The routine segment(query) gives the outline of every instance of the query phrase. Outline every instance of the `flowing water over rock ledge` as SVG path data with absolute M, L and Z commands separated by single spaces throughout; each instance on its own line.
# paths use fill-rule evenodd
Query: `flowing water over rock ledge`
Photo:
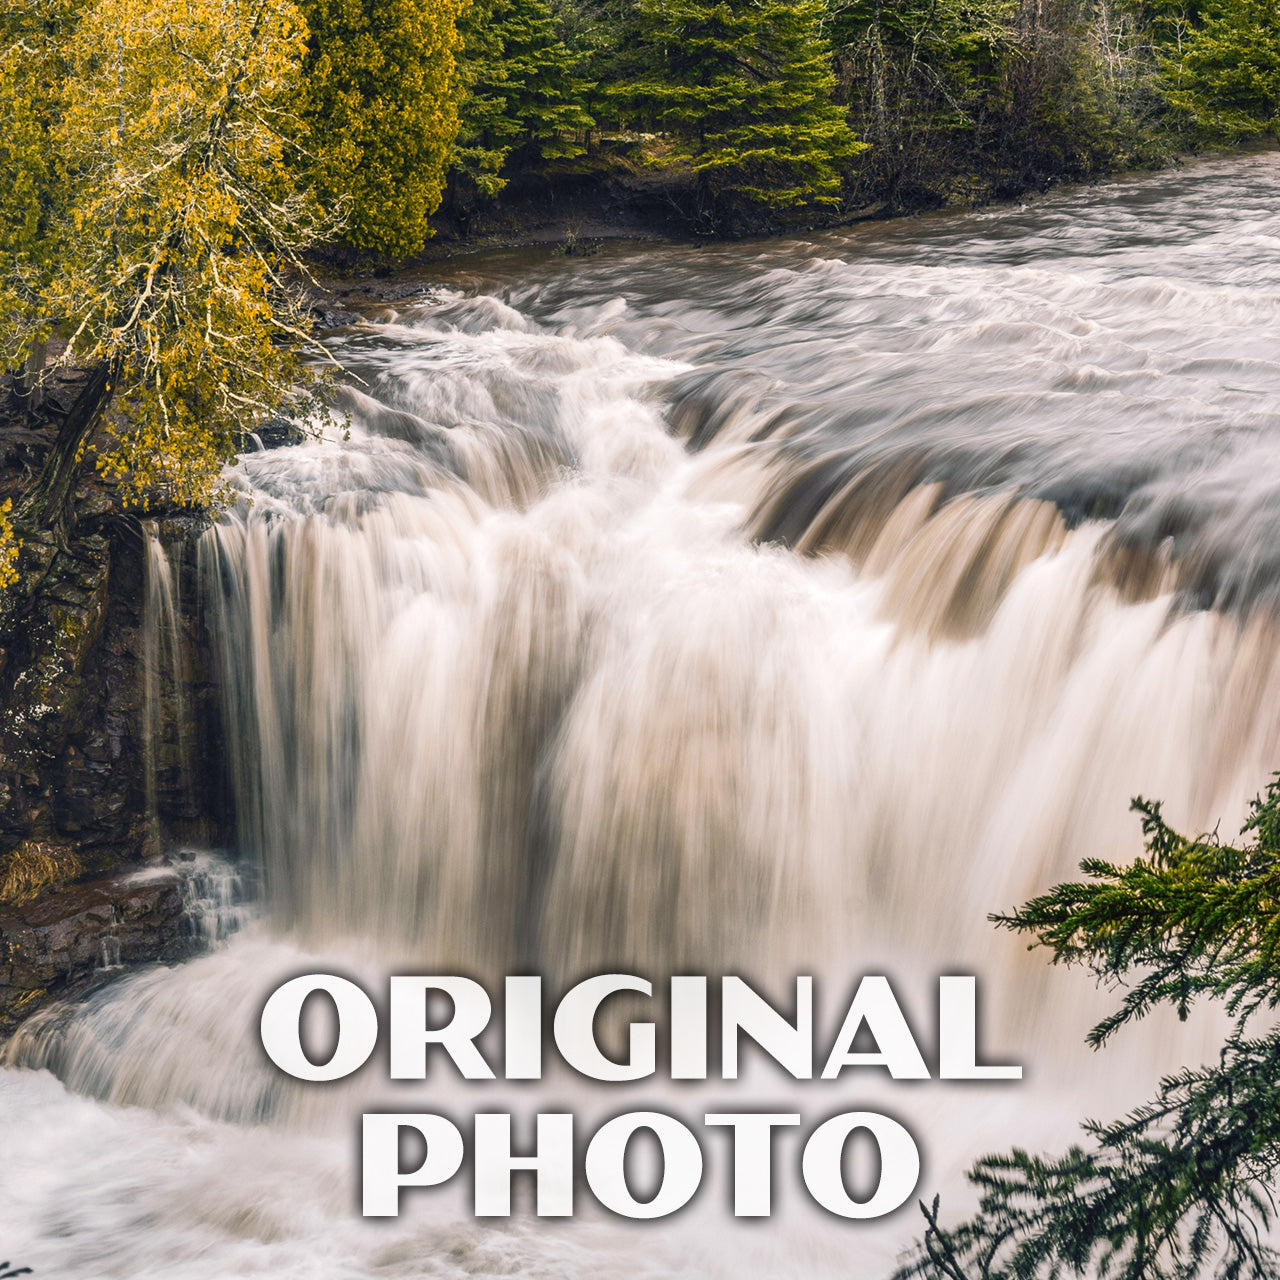
M 124 966 L 154 961 L 174 961 L 193 954 L 199 944 L 193 931 L 185 927 L 183 883 L 178 871 L 165 867 L 148 867 L 76 883 L 20 906 L 0 907 L 0 1038 L 50 1000 L 81 994 L 95 978 L 100 981 L 120 973 Z

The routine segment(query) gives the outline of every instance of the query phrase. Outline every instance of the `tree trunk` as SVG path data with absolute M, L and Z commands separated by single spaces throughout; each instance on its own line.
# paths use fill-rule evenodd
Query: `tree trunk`
M 17 521 L 25 526 L 53 530 L 61 537 L 66 534 L 69 501 L 80 462 L 81 450 L 100 421 L 115 391 L 116 369 L 114 363 L 103 363 L 91 370 L 87 381 L 67 415 L 39 475 L 23 499 L 16 514 Z
M 20 379 L 20 391 L 26 402 L 29 410 L 36 410 L 42 405 L 44 398 L 44 390 L 42 378 L 47 358 L 47 341 L 34 341 L 28 352 Z
M 885 78 L 885 59 L 881 23 L 881 8 L 879 0 L 876 0 L 871 30 L 872 78 L 873 107 L 875 119 L 876 144 L 884 148 L 888 142 L 887 101 Z

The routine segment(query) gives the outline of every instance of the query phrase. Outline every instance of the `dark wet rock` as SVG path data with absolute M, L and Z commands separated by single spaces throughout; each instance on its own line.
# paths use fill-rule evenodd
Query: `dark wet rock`
M 179 958 L 193 950 L 183 911 L 181 881 L 173 870 L 145 864 L 169 847 L 223 844 L 229 807 L 222 763 L 220 712 L 210 637 L 201 616 L 196 544 L 210 521 L 205 512 L 181 510 L 152 513 L 147 526 L 121 505 L 118 493 L 86 466 L 77 479 L 66 536 L 22 527 L 17 583 L 0 592 L 0 1037 L 36 1008 L 115 972 L 115 965 Z M 57 436 L 58 418 L 76 398 L 78 374 L 65 371 L 47 387 L 39 413 L 28 413 L 12 394 L 11 380 L 0 378 L 0 499 L 20 500 Z M 166 651 L 179 659 L 147 663 L 148 541 L 152 528 L 164 551 L 177 628 Z
M 144 676 L 145 579 L 143 534 L 136 522 L 115 521 L 101 532 L 75 533 L 61 549 L 32 539 L 24 546 L 20 582 L 0 637 L 0 878 L 9 853 L 26 838 L 72 841 L 86 868 L 99 871 L 154 852 L 174 839 L 205 842 L 217 836 L 222 799 L 217 698 L 207 637 L 195 607 L 199 596 L 193 547 L 202 521 L 188 516 L 159 523 L 160 536 L 178 567 L 183 686 L 175 689 L 173 672 L 161 672 L 157 688 L 154 814 L 148 799 Z M 191 760 L 175 760 L 177 725 L 191 725 L 181 746 Z
M 200 616 L 195 546 L 209 519 L 198 511 L 158 512 L 152 519 L 173 571 L 181 662 L 154 679 L 152 716 L 147 717 L 145 677 L 147 539 L 140 520 L 122 509 L 116 493 L 86 469 L 77 486 L 70 529 L 61 541 L 51 533 L 22 529 L 17 583 L 0 593 L 0 884 L 16 849 L 32 840 L 70 848 L 88 874 L 102 873 L 181 843 L 214 843 L 222 836 L 225 789 L 222 782 L 219 710 L 209 638 Z M 0 404 L 0 497 L 21 492 L 56 433 L 56 422 L 5 412 Z M 59 382 L 51 388 L 45 405 L 55 404 L 66 389 Z M 148 755 L 155 762 L 154 787 L 148 787 Z
M 46 893 L 29 904 L 0 907 L 0 1036 L 6 1035 L 26 1016 L 55 999 L 66 997 L 132 963 L 178 960 L 192 954 L 198 947 L 185 913 L 181 878 L 173 869 L 162 867 L 136 868 Z
M 284 419 L 277 418 L 267 421 L 243 440 L 243 451 L 248 452 L 294 446 L 303 443 L 306 438 L 306 433 L 294 423 Z
M 360 324 L 364 319 L 359 313 L 349 310 L 338 308 L 322 310 L 318 314 L 318 320 L 324 329 L 337 329 Z

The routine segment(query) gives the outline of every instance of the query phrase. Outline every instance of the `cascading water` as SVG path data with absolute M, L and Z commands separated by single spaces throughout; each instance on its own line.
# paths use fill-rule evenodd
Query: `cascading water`
M 543 973 L 557 986 L 592 971 L 744 973 L 781 996 L 798 971 L 844 992 L 862 972 L 890 972 L 920 1010 L 939 972 L 982 974 L 987 1038 L 1028 1065 L 1021 1087 L 890 1089 L 864 1076 L 790 1093 L 765 1071 L 737 1087 L 707 1085 L 688 1106 L 782 1102 L 812 1116 L 877 1098 L 914 1127 L 928 1156 L 921 1193 L 940 1187 L 960 1209 L 959 1173 L 980 1153 L 1006 1145 L 1061 1146 L 1082 1114 L 1110 1114 L 1146 1095 L 1159 1073 L 1208 1053 L 1211 1028 L 1152 1022 L 1094 1058 L 1080 1041 L 1104 1003 L 1081 976 L 1051 969 L 985 920 L 1096 857 L 1127 858 L 1140 847 L 1130 797 L 1158 796 L 1183 828 L 1232 830 L 1280 757 L 1276 558 L 1280 551 L 1280 368 L 1268 339 L 1280 317 L 1280 158 L 1268 154 L 1061 196 L 1037 206 L 748 246 L 612 250 L 590 260 L 497 255 L 463 267 L 402 311 L 336 334 L 331 344 L 354 378 L 321 442 L 246 456 L 231 475 L 243 499 L 200 545 L 222 673 L 242 855 L 262 871 L 262 914 L 205 958 L 126 979 L 14 1039 L 7 1061 L 58 1073 L 0 1073 L 4 1115 L 28 1114 L 3 1140 L 14 1168 L 40 1169 L 4 1242 L 40 1273 L 88 1276 L 876 1276 L 920 1227 L 910 1208 L 876 1227 L 819 1221 L 792 1196 L 768 1227 L 735 1227 L 715 1196 L 655 1234 L 585 1213 L 569 1224 L 480 1225 L 443 1192 L 389 1225 L 359 1220 L 350 1135 L 359 1112 L 391 1097 L 400 1109 L 502 1107 L 501 1086 L 393 1089 L 365 1074 L 330 1090 L 284 1085 L 254 1043 L 262 1000 L 286 976 L 336 965 L 377 987 L 389 972 Z M 555 1077 L 512 1107 L 607 1115 L 661 1090 L 594 1091 Z
M 143 774 L 152 842 L 158 845 L 161 839 L 157 799 L 162 762 L 175 767 L 181 791 L 190 799 L 194 730 L 185 692 L 189 684 L 179 626 L 182 611 L 180 565 L 171 561 L 154 521 L 143 521 L 142 526 L 144 553 L 144 612 L 141 653 Z M 166 733 L 172 736 L 171 750 L 166 753 Z M 172 759 L 161 760 L 167 753 Z

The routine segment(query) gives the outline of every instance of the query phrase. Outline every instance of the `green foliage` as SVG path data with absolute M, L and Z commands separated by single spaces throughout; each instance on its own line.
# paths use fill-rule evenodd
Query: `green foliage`
M 858 187 L 862 196 L 886 200 L 890 205 L 925 203 L 941 197 L 950 176 L 979 169 L 987 119 L 1017 49 L 1008 0 L 905 0 L 897 5 L 874 0 L 828 0 L 828 32 L 835 50 L 838 99 L 847 105 L 850 123 L 872 148 L 860 167 Z
M 1136 979 L 1128 986 L 1121 1007 L 1092 1031 L 1088 1042 L 1099 1047 L 1117 1028 L 1162 1003 L 1172 1004 L 1184 1018 L 1195 998 L 1206 995 L 1223 1000 L 1232 1014 L 1250 1014 L 1262 1003 L 1280 1003 L 1280 783 L 1273 783 L 1265 801 L 1256 802 L 1244 831 L 1257 833 L 1257 842 L 1242 849 L 1224 846 L 1211 839 L 1187 840 L 1164 822 L 1159 804 L 1138 798 L 1133 805 L 1140 814 L 1149 857 L 1122 868 L 1096 860 L 1081 864 L 1090 882 L 1060 885 L 1010 917 L 995 917 L 1005 927 L 1031 932 L 1054 953 L 1055 963 L 1085 962 L 1105 981 Z
M 352 246 L 396 259 L 418 253 L 431 233 L 430 216 L 439 207 L 458 123 L 458 105 L 462 87 L 456 62 L 461 40 L 456 27 L 466 0 L 301 0 L 309 31 L 308 48 L 296 104 L 303 123 L 303 142 L 312 154 L 311 178 L 326 208 L 346 208 L 346 238 Z
M 1153 122 L 1164 108 L 1156 88 L 1157 59 L 1146 8 L 1136 0 L 947 0 L 828 0 L 841 99 L 849 103 L 851 123 L 874 147 L 862 167 L 860 192 L 896 204 L 936 203 L 978 180 L 991 192 L 1015 191 L 1049 178 L 1081 176 L 1161 154 Z
M 587 87 L 577 75 L 577 61 L 557 35 L 548 0 L 475 0 L 462 25 L 463 39 L 462 75 L 467 84 L 455 154 L 455 165 L 483 196 L 494 196 L 505 184 L 504 170 L 515 154 L 525 164 L 577 156 L 585 150 L 577 137 L 595 123 L 583 106 Z
M 700 201 L 714 222 L 738 201 L 775 210 L 822 200 L 882 201 L 890 210 L 1010 194 L 1057 179 L 1080 178 L 1136 163 L 1159 162 L 1188 141 L 1161 67 L 1186 47 L 1194 48 L 1183 74 L 1189 84 L 1204 71 L 1194 39 L 1211 18 L 1205 4 L 1266 5 L 1266 0 L 823 0 L 819 11 L 803 1 L 750 4 L 745 0 L 559 0 L 562 32 L 585 59 L 585 73 L 599 88 L 589 104 L 607 142 L 612 129 L 623 147 L 643 142 L 649 163 L 678 165 L 697 176 Z M 1266 51 L 1259 45 L 1257 79 L 1264 78 Z M 1246 39 L 1267 29 L 1261 18 Z
M 979 91 L 1005 70 L 1016 43 L 1012 0 L 870 0 L 827 0 L 827 32 L 838 57 L 841 98 L 856 105 L 859 114 L 882 137 L 898 123 L 888 113 L 890 106 L 907 111 L 909 125 L 916 116 L 944 126 L 970 124 Z
M 587 86 L 586 106 L 601 129 L 622 129 L 629 109 L 620 96 L 624 86 L 652 75 L 656 64 L 654 51 L 642 41 L 642 22 L 637 0 L 551 0 L 558 32 L 578 64 Z
M 1031 935 L 1052 950 L 1054 963 L 1085 964 L 1104 983 L 1125 987 L 1122 1005 L 1089 1034 L 1098 1047 L 1121 1027 L 1168 1003 L 1184 1018 L 1197 997 L 1220 1000 L 1237 1018 L 1216 1065 L 1167 1077 L 1154 1100 L 1113 1125 L 1085 1124 L 1093 1144 L 1051 1159 L 1017 1151 L 980 1160 L 969 1175 L 982 1194 L 977 1215 L 957 1227 L 942 1227 L 937 1199 L 925 1212 L 927 1227 L 922 1243 L 896 1276 L 954 1280 L 1046 1280 L 1094 1273 L 1117 1280 L 1187 1280 L 1200 1275 L 1226 1280 L 1273 1280 L 1280 1258 L 1261 1238 L 1275 1217 L 1271 1190 L 1280 1168 L 1280 1031 L 1251 1032 L 1253 1014 L 1280 1005 L 1280 777 L 1254 805 L 1245 829 L 1255 840 L 1240 848 L 1222 846 L 1213 836 L 1189 840 L 1166 825 L 1158 805 L 1138 799 L 1148 855 L 1123 868 L 1096 860 L 1082 864 L 1089 880 L 1058 886 L 997 923 Z
M 1031 13 L 1030 0 L 1023 0 L 1015 22 L 1017 50 L 1006 77 L 1007 91 L 1001 124 L 1011 142 L 1025 149 L 1033 166 L 1047 173 L 1075 176 L 1112 169 L 1133 161 L 1158 157 L 1160 150 L 1150 145 L 1155 118 L 1163 108 L 1156 92 L 1157 60 L 1142 5 L 1135 0 L 1046 0 Z M 1030 123 L 1019 129 L 1020 112 Z
M 1193 128 L 1209 141 L 1227 142 L 1280 129 L 1280 11 L 1271 0 L 1223 0 L 1211 8 L 1202 25 L 1192 31 L 1182 43 L 1179 58 L 1170 58 L 1164 69 L 1165 90 L 1170 103 L 1187 116 Z
M 834 86 L 830 49 L 821 33 L 822 9 L 818 0 L 639 0 L 642 38 L 654 61 L 653 75 L 625 86 L 626 97 L 661 130 L 674 134 L 698 182 L 704 214 L 722 222 L 728 196 L 770 208 L 839 202 L 843 162 L 862 149 L 830 95 Z

